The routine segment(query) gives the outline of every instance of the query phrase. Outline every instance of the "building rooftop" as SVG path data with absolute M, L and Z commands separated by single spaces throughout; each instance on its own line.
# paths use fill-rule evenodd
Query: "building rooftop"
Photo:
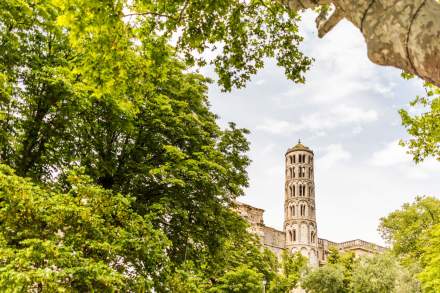
M 297 144 L 291 148 L 288 149 L 286 153 L 286 154 L 291 152 L 294 151 L 305 151 L 309 152 L 313 154 L 313 151 L 308 147 L 301 143 L 301 140 L 299 140 Z

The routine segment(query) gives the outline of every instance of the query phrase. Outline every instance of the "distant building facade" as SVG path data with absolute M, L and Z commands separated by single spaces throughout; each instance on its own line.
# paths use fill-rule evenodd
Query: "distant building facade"
M 250 230 L 259 237 L 264 246 L 272 250 L 275 254 L 280 255 L 282 251 L 286 250 L 292 253 L 299 252 L 308 258 L 311 265 L 316 266 L 326 263 L 329 250 L 330 247 L 334 247 L 341 251 L 352 251 L 357 255 L 361 255 L 379 253 L 387 248 L 369 242 L 357 239 L 340 243 L 333 242 L 325 239 L 318 238 L 318 234 L 316 218 L 315 196 L 314 173 L 314 154 L 311 149 L 298 142 L 298 144 L 286 151 L 285 158 L 285 184 L 284 207 L 284 222 L 283 231 L 280 231 L 264 224 L 263 216 L 264 210 L 246 204 L 238 203 L 238 211 L 251 225 Z

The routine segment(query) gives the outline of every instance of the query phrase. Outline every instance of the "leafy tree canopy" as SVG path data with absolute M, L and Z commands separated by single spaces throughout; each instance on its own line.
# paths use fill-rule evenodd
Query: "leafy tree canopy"
M 3 216 L 1 220 L 3 260 L 4 286 L 51 291 L 71 287 L 80 290 L 155 290 L 161 292 L 203 292 L 218 284 L 233 283 L 236 275 L 263 278 L 269 282 L 276 277 L 279 266 L 273 254 L 262 250 L 257 239 L 246 232 L 247 224 L 231 209 L 248 181 L 246 168 L 250 162 L 245 153 L 249 148 L 245 135 L 249 132 L 231 123 L 223 129 L 217 125 L 217 116 L 210 112 L 207 96 L 207 79 L 190 71 L 193 61 L 188 55 L 190 51 L 207 47 L 222 38 L 229 39 L 221 44 L 225 59 L 215 59 L 224 87 L 239 86 L 262 64 L 259 60 L 267 55 L 278 54 L 281 62 L 293 62 L 297 57 L 305 62 L 291 77 L 299 79 L 308 59 L 288 51 L 295 42 L 281 44 L 281 27 L 268 26 L 264 31 L 248 22 L 250 16 L 265 22 L 272 18 L 280 18 L 287 29 L 285 37 L 296 37 L 296 15 L 289 14 L 277 4 L 225 1 L 180 3 L 133 1 L 26 1 L 8 0 L 0 3 L 0 162 L 11 167 L 2 167 Z M 217 13 L 197 14 L 200 18 L 190 16 L 210 3 Z M 169 46 L 170 38 L 179 30 L 178 49 Z M 174 20 L 177 15 L 182 15 L 181 23 Z M 252 34 L 266 34 L 259 40 Z M 220 26 L 212 26 L 214 19 Z
M 69 209 L 81 211 L 85 209 L 75 198 L 88 197 L 102 198 L 102 204 L 109 216 L 118 211 L 115 201 L 121 201 L 139 222 L 114 223 L 138 231 L 157 233 L 159 239 L 152 237 L 139 241 L 140 249 L 156 248 L 161 254 L 145 255 L 145 271 L 129 271 L 136 275 L 162 272 L 161 264 L 167 265 L 168 273 L 161 275 L 179 279 L 194 272 L 196 276 L 203 271 L 201 283 L 214 282 L 238 263 L 261 268 L 261 274 L 272 275 L 271 266 L 259 262 L 270 263 L 271 256 L 260 252 L 258 242 L 246 232 L 247 224 L 231 208 L 247 183 L 246 168 L 250 162 L 245 153 L 249 147 L 245 135 L 249 132 L 231 123 L 224 130 L 217 125 L 217 117 L 209 109 L 207 98 L 207 80 L 198 74 L 189 72 L 190 63 L 178 56 L 175 49 L 168 45 L 169 36 L 158 33 L 162 28 L 151 28 L 148 23 L 156 23 L 156 17 L 140 17 L 135 20 L 123 14 L 150 7 L 145 2 L 126 2 L 54 1 L 50 0 L 32 1 L 7 0 L 0 4 L 0 162 L 13 168 L 17 175 L 14 180 L 28 184 L 30 196 L 38 197 L 33 216 L 29 220 L 29 233 L 18 240 L 33 246 L 41 231 L 48 228 L 37 220 L 37 211 L 46 212 L 47 220 L 62 231 L 63 221 L 69 221 L 68 215 L 55 215 L 64 196 Z M 111 223 L 100 219 L 101 214 L 97 213 L 96 218 L 90 218 L 97 233 L 102 230 L 108 240 L 125 239 L 111 229 Z M 78 196 L 70 173 L 79 167 L 88 185 L 97 194 L 92 196 L 85 187 Z M 105 265 L 110 275 L 119 256 L 110 249 L 118 249 L 118 243 L 109 242 L 108 246 L 113 258 L 105 263 L 96 262 L 96 268 L 91 264 L 89 269 L 104 270 Z M 104 285 L 112 289 L 124 283 L 124 272 L 116 271 L 114 280 Z M 154 285 L 157 290 L 170 291 L 171 280 L 166 279 Z M 88 239 L 87 230 L 79 230 L 76 236 L 79 243 Z M 90 273 L 90 287 L 101 288 L 93 280 L 101 275 Z M 83 247 L 75 245 L 70 254 L 81 255 Z M 28 214 L 24 205 L 18 205 L 17 214 Z M 20 244 L 5 239 L 5 249 Z M 17 218 L 10 218 L 10 225 L 20 225 Z M 11 189 L 7 195 L 12 197 L 19 189 Z M 45 242 L 52 251 L 55 244 Z M 38 241 L 53 241 L 41 237 Z M 6 220 L 0 224 L 6 229 Z
M 407 203 L 402 206 L 402 209 L 394 211 L 387 216 L 381 219 L 379 230 L 386 241 L 391 243 L 393 251 L 398 255 L 405 258 L 410 262 L 414 262 L 420 259 L 423 249 L 426 244 L 429 231 L 436 225 L 440 223 L 440 200 L 433 197 L 417 197 L 414 203 Z
M 301 286 L 308 292 L 314 293 L 323 292 L 347 293 L 364 292 L 375 292 L 416 293 L 420 292 L 420 287 L 418 282 L 415 278 L 415 272 L 401 266 L 398 262 L 398 258 L 387 253 L 377 255 L 354 258 L 353 253 L 348 253 L 340 254 L 336 249 L 332 249 L 330 253 L 329 261 L 323 266 L 319 268 L 310 270 L 301 280 Z
M 440 200 L 432 197 L 417 197 L 414 203 L 406 204 L 399 210 L 393 212 L 388 216 L 382 219 L 380 228 L 385 238 L 389 240 L 393 246 L 393 252 L 403 260 L 403 264 L 413 271 L 419 274 L 417 276 L 421 282 L 421 286 L 424 292 L 436 292 L 440 290 L 439 277 L 440 272 L 439 267 L 440 252 L 438 248 L 440 243 Z
M 288 251 L 283 251 L 281 257 L 281 261 L 280 265 L 281 273 L 276 274 L 272 280 L 266 279 L 269 286 L 268 292 L 273 293 L 279 293 L 290 292 L 298 286 L 300 278 L 306 269 L 307 268 L 308 260 L 298 252 L 292 256 Z
M 154 228 L 151 223 L 150 215 L 141 216 L 132 210 L 133 198 L 111 192 L 93 184 L 89 178 L 73 171 L 67 179 L 72 186 L 67 192 L 63 193 L 33 184 L 30 180 L 19 177 L 8 167 L 0 164 L 0 264 L 0 289 L 4 292 L 28 291 L 45 292 L 63 291 L 67 289 L 82 292 L 96 290 L 108 292 L 116 290 L 131 291 L 149 291 L 163 276 L 168 270 L 168 259 L 163 252 L 170 244 L 163 232 Z
M 410 104 L 411 109 L 416 111 L 417 114 L 411 115 L 409 111 L 405 109 L 401 109 L 399 112 L 402 120 L 402 122 L 411 138 L 406 141 L 401 140 L 401 144 L 408 147 L 416 163 L 423 161 L 427 157 L 431 156 L 440 161 L 440 88 L 437 87 L 429 83 L 425 83 L 426 97 L 417 96 Z
M 58 24 L 70 30 L 72 43 L 82 51 L 82 64 L 92 70 L 95 76 L 99 74 L 104 88 L 112 82 L 108 77 L 112 77 L 112 71 L 128 75 L 129 65 L 120 62 L 126 48 L 150 42 L 151 34 L 160 36 L 161 41 L 173 40 L 180 55 L 192 64 L 196 63 L 202 65 L 208 62 L 214 64 L 219 77 L 219 82 L 225 90 L 230 90 L 232 86 L 242 87 L 258 69 L 263 68 L 263 57 L 275 57 L 279 65 L 284 67 L 287 77 L 296 82 L 304 82 L 303 74 L 309 67 L 311 60 L 303 55 L 298 48 L 302 38 L 298 32 L 299 16 L 280 2 L 263 0 L 241 1 L 230 0 L 212 1 L 193 0 L 165 1 L 160 0 L 150 1 L 141 0 L 131 1 L 107 1 L 103 2 L 83 1 L 70 2 L 62 0 L 53 0 L 53 4 L 59 11 Z M 193 56 L 206 51 L 215 51 L 213 60 Z M 103 64 L 114 64 L 113 69 L 102 72 Z M 133 38 L 137 40 L 134 44 Z
M 71 188 L 66 176 L 72 167 L 81 167 L 94 183 L 115 192 L 136 197 L 135 209 L 141 216 L 153 212 L 159 215 L 152 223 L 174 243 L 167 252 L 176 264 L 192 259 L 197 262 L 201 254 L 215 255 L 230 235 L 245 233 L 246 225 L 230 208 L 247 183 L 246 168 L 250 161 L 244 154 L 248 149 L 247 130 L 237 128 L 232 122 L 226 130 L 218 127 L 215 114 L 210 112 L 207 100 L 207 80 L 200 75 L 187 72 L 188 65 L 177 57 L 174 50 L 167 45 L 167 39 L 147 29 L 147 19 L 137 26 L 124 16 L 128 3 L 118 2 L 21 1 L 9 0 L 0 4 L 1 55 L 0 60 L 1 77 L 0 132 L 0 162 L 13 167 L 18 175 L 29 177 L 38 182 L 57 186 L 66 192 Z M 145 8 L 146 3 L 135 2 L 133 7 Z

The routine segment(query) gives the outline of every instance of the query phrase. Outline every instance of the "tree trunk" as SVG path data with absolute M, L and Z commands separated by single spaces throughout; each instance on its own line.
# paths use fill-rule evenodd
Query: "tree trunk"
M 288 0 L 289 9 L 300 10 L 317 7 L 321 4 L 333 4 L 335 10 L 329 18 L 322 14 L 317 18 L 318 31 L 320 38 L 329 31 L 344 17 L 360 29 L 366 41 L 369 59 L 376 64 L 392 66 L 402 69 L 406 72 L 414 74 L 427 81 L 440 87 L 440 3 L 436 0 L 313 0 Z

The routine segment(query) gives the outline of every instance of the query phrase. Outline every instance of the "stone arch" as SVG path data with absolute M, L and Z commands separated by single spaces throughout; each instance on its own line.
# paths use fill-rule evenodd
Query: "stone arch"
M 300 251 L 302 255 L 308 258 L 309 256 L 309 252 L 307 248 L 305 247 L 301 247 Z
M 315 243 L 316 241 L 316 234 L 314 230 L 313 229 L 310 233 L 310 243 Z
M 318 264 L 318 259 L 317 254 L 315 250 L 316 249 L 310 249 L 308 257 L 309 261 L 309 263 L 313 266 L 317 266 Z

